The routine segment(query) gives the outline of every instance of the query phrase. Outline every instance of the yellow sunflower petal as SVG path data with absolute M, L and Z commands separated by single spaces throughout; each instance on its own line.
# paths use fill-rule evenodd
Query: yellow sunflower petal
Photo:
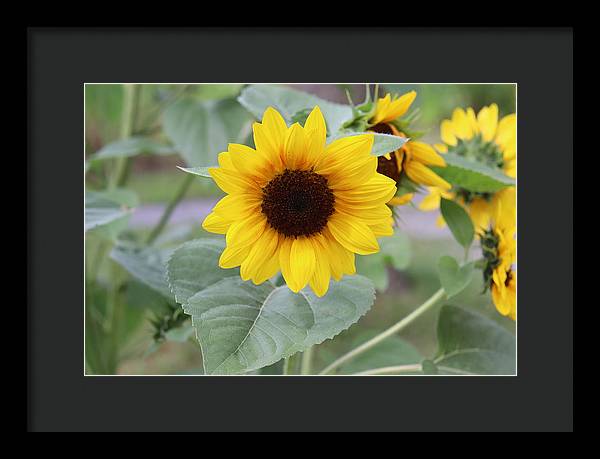
M 441 138 L 444 143 L 451 146 L 457 146 L 457 139 L 454 133 L 453 123 L 449 120 L 443 120 L 440 127 Z
M 386 116 L 388 108 L 391 102 L 391 94 L 387 94 L 383 98 L 379 98 L 376 104 L 375 116 L 371 119 L 371 123 L 376 124 L 380 123 Z
M 346 249 L 358 254 L 365 255 L 375 253 L 379 251 L 379 246 L 375 237 L 371 229 L 363 222 L 356 218 L 339 213 L 335 213 L 330 219 L 328 223 L 328 228 L 336 240 Z
M 446 190 L 451 190 L 451 185 L 426 166 L 416 161 L 410 161 L 405 166 L 405 172 L 410 179 L 419 184 L 439 187 Z
M 328 229 L 325 228 L 322 241 L 325 248 L 327 250 L 331 273 L 332 277 L 338 282 L 344 274 L 349 274 L 351 275 L 356 273 L 355 261 L 355 257 L 354 253 L 348 250 L 338 243 Z
M 387 236 L 391 236 L 394 232 L 393 227 L 393 218 L 386 219 L 386 220 L 376 224 L 370 224 L 369 227 L 373 233 L 375 237 Z
M 256 213 L 244 219 L 236 221 L 230 228 L 226 235 L 226 240 L 227 246 L 246 246 L 251 244 L 257 240 L 261 236 L 265 229 L 266 225 L 266 219 L 262 213 Z
M 259 194 L 252 194 L 245 193 L 241 194 L 231 194 L 224 197 L 214 206 L 213 213 L 217 214 L 222 217 L 231 221 L 235 221 L 256 214 L 261 203 L 261 199 Z
M 241 265 L 250 252 L 251 246 L 227 246 L 220 256 L 219 263 L 219 267 L 226 269 L 233 268 Z
M 308 144 L 306 135 L 304 130 L 300 124 L 296 123 L 291 126 L 288 132 L 285 143 L 285 163 L 287 168 L 292 169 L 302 169 L 307 167 L 308 151 Z
M 453 112 L 452 117 L 452 121 L 454 133 L 458 138 L 467 140 L 473 138 L 473 131 L 469 120 L 464 110 L 460 108 L 456 108 Z
M 258 240 L 253 244 L 247 257 L 241 265 L 240 275 L 243 280 L 247 280 L 252 279 L 255 284 L 261 284 L 275 274 L 277 266 L 269 262 L 276 258 L 276 252 L 278 245 L 279 237 L 277 232 L 271 228 L 267 228 Z
M 477 118 L 473 109 L 473 108 L 469 107 L 466 111 L 466 116 L 472 132 L 474 136 L 475 135 L 479 133 L 479 126 L 477 120 Z
M 291 289 L 296 292 L 303 288 L 309 281 L 312 277 L 314 273 L 316 265 L 316 259 L 313 245 L 309 237 L 300 237 L 293 240 L 290 251 L 290 269 L 295 280 L 297 290 Z
M 409 149 L 413 159 L 417 161 L 426 165 L 438 166 L 442 167 L 446 166 L 446 163 L 442 156 L 437 153 L 431 146 L 423 142 L 417 141 L 410 141 L 407 148 Z
M 416 91 L 410 91 L 396 99 L 382 106 L 381 108 L 377 107 L 375 120 L 372 122 L 375 123 L 390 122 L 404 115 L 408 110 L 416 97 Z M 385 97 L 389 98 L 389 94 Z
M 495 103 L 488 106 L 482 108 L 478 114 L 477 118 L 481 134 L 484 141 L 490 141 L 494 139 L 496 132 L 498 121 L 498 107 Z
M 391 198 L 388 202 L 388 205 L 397 206 L 405 205 L 411 202 L 414 196 L 414 193 L 407 193 L 403 195 Z
M 487 229 L 489 226 L 491 218 L 493 214 L 494 208 L 492 204 L 483 199 L 475 199 L 470 203 L 468 208 L 468 212 L 472 220 L 476 230 Z
M 266 157 L 258 153 L 253 149 L 245 145 L 237 144 L 228 144 L 228 150 L 231 161 L 236 170 L 246 176 L 250 176 L 255 180 L 260 181 L 262 185 L 267 181 L 273 177 L 274 165 L 266 159 Z
M 328 252 L 323 243 L 323 238 L 320 234 L 319 237 L 312 238 L 312 242 L 314 250 L 316 263 L 314 272 L 309 282 L 310 286 L 317 296 L 321 297 L 325 295 L 328 290 L 331 274 Z
M 440 153 L 442 154 L 447 153 L 448 149 L 448 147 L 444 144 L 436 143 L 435 145 L 434 143 L 434 148 Z
M 370 205 L 374 202 L 386 202 L 393 197 L 396 192 L 396 182 L 392 179 L 381 174 L 377 173 L 359 187 L 347 190 L 337 190 L 333 192 L 337 200 L 341 200 L 348 203 L 354 203 Z
M 226 234 L 231 225 L 231 220 L 226 219 L 212 212 L 205 218 L 202 224 L 203 229 L 212 233 L 222 234 Z
M 250 179 L 241 175 L 239 172 L 230 170 L 222 167 L 217 168 L 209 168 L 208 171 L 215 182 L 224 192 L 229 194 L 254 192 L 259 189 L 258 184 Z
M 279 262 L 282 275 L 287 285 L 292 291 L 297 292 L 303 287 L 297 283 L 292 271 L 291 266 L 290 259 L 291 249 L 294 239 L 290 238 L 281 238 L 279 246 Z
M 342 173 L 346 170 L 357 166 L 363 164 L 371 158 L 371 152 L 374 140 L 373 134 L 362 134 L 350 136 L 335 140 L 325 147 L 325 152 L 318 162 L 315 166 L 315 172 L 322 175 L 327 175 L 336 172 Z
M 280 166 L 283 153 L 283 147 L 287 131 L 287 127 L 283 118 L 274 108 L 268 107 L 264 112 L 262 123 L 253 123 L 254 141 L 257 150 L 267 158 L 274 164 Z
M 313 165 L 318 160 L 323 153 L 325 146 L 326 136 L 327 130 L 325 120 L 319 107 L 320 106 L 315 106 L 311 113 L 309 115 L 304 126 L 305 131 L 310 133 L 308 136 L 308 154 L 309 160 Z
M 435 187 L 428 187 L 429 194 L 424 197 L 421 201 L 418 208 L 424 211 L 429 211 L 436 210 L 440 207 L 441 195 L 440 190 Z

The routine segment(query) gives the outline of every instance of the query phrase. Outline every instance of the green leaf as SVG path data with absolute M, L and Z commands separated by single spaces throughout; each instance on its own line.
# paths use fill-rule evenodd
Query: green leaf
M 443 155 L 446 162 L 446 167 L 431 167 L 436 173 L 453 185 L 475 192 L 495 192 L 508 186 L 514 186 L 516 181 L 512 178 L 507 176 L 500 170 L 479 162 L 474 161 L 452 153 L 448 153 Z
M 406 138 L 380 133 L 372 133 L 368 133 L 374 135 L 374 141 L 371 153 L 374 156 L 380 156 L 397 150 L 403 146 L 408 139 Z M 365 134 L 365 132 L 344 132 L 328 138 L 327 143 L 330 143 L 335 140 L 342 138 Z
M 414 346 L 397 336 L 392 336 L 365 352 L 361 354 L 346 364 L 340 367 L 338 374 L 350 374 L 383 367 L 414 364 L 422 361 L 423 357 L 420 353 Z M 350 349 L 354 349 L 380 333 L 378 330 L 367 330 L 359 334 L 354 340 Z
M 443 217 L 453 235 L 459 244 L 466 248 L 470 246 L 474 237 L 474 226 L 469 216 L 466 212 L 463 207 L 453 201 L 441 198 L 441 202 L 440 209 Z
M 131 210 L 127 205 L 123 204 L 113 195 L 102 192 L 87 191 L 85 195 L 85 218 L 84 227 L 86 232 L 92 229 L 109 224 L 130 215 Z
M 121 157 L 130 157 L 143 154 L 156 155 L 163 156 L 177 153 L 171 146 L 164 145 L 149 138 L 137 137 L 132 137 L 125 139 L 110 143 L 106 145 L 95 153 L 91 158 L 93 160 L 102 160 Z
M 513 375 L 516 371 L 516 341 L 515 336 L 495 322 L 477 313 L 454 306 L 444 305 L 440 311 L 437 330 L 438 350 L 434 363 L 441 372 L 455 374 Z
M 212 238 L 207 237 L 186 242 L 178 247 L 173 253 L 167 263 L 167 278 L 168 282 L 177 302 L 184 305 L 191 296 L 205 288 L 227 277 L 239 277 L 239 269 L 219 269 L 218 262 L 221 254 L 225 247 L 225 242 L 223 238 Z
M 308 287 L 298 294 L 291 292 L 287 286 L 276 287 L 269 282 L 257 286 L 236 277 L 224 279 L 189 297 L 183 306 L 185 312 L 192 316 L 192 322 L 201 346 L 206 374 L 231 374 L 244 373 L 261 368 L 333 337 L 350 326 L 368 311 L 374 300 L 374 290 L 370 281 L 362 276 L 350 276 L 331 284 L 327 295 L 319 299 Z
M 186 168 L 178 166 L 177 166 L 179 169 L 185 172 L 203 177 L 210 178 L 212 177 L 208 171 L 209 167 L 216 167 L 218 166 L 202 167 L 196 167 Z
M 150 247 L 139 249 L 121 245 L 114 248 L 110 253 L 110 257 L 119 264 L 135 278 L 163 296 L 168 299 L 173 300 L 173 295 L 170 290 L 166 276 L 166 263 L 173 251 L 170 249 L 163 249 L 161 250 Z
M 336 133 L 344 123 L 352 118 L 352 107 L 327 101 L 310 94 L 282 86 L 256 84 L 246 87 L 237 99 L 256 119 L 261 120 L 266 109 L 270 106 L 276 109 L 285 119 L 289 124 L 296 114 L 306 109 L 312 110 L 318 104 L 326 121 L 329 133 Z
M 249 123 L 249 117 L 242 107 L 234 101 L 198 101 L 187 97 L 175 103 L 166 110 L 164 116 L 164 130 L 188 165 L 195 164 L 216 164 L 218 153 L 227 150 L 228 143 L 238 142 L 245 132 L 244 125 Z
M 468 263 L 461 267 L 453 257 L 449 256 L 442 256 L 438 262 L 438 268 L 440 279 L 440 281 L 448 299 L 458 294 L 468 286 L 472 279 L 473 275 L 474 263 L 472 262 Z

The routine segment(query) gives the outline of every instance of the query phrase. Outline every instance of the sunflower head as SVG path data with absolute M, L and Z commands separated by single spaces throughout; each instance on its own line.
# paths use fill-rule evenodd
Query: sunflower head
M 414 140 L 408 140 L 400 149 L 378 158 L 378 172 L 390 178 L 400 185 L 404 177 L 418 185 L 437 186 L 445 190 L 449 190 L 451 185 L 431 170 L 430 166 L 445 167 L 445 161 L 429 144 Z M 373 132 L 404 137 L 408 136 L 401 130 L 403 125 L 399 120 L 409 109 L 416 96 L 416 92 L 412 91 L 399 97 L 388 94 L 377 101 L 375 112 L 370 121 L 371 126 L 369 130 Z M 408 203 L 412 197 L 412 193 L 394 199 L 388 204 L 393 205 L 399 205 Z
M 516 258 L 516 243 L 515 236 L 516 228 L 515 211 L 512 198 L 508 195 L 505 199 L 496 203 L 494 218 L 490 227 L 480 233 L 480 239 L 483 256 L 485 263 L 483 273 L 485 289 L 490 288 L 493 300 L 499 312 L 514 319 L 516 308 L 516 273 L 513 268 Z
M 327 292 L 331 276 L 337 281 L 345 274 L 355 274 L 354 253 L 365 255 L 377 252 L 379 247 L 376 237 L 393 234 L 391 211 L 386 204 L 396 191 L 395 181 L 377 172 L 377 158 L 371 155 L 373 135 L 365 134 L 342 138 L 326 144 L 326 124 L 319 107 L 314 107 L 303 125 L 295 123 L 288 127 L 279 113 L 273 108 L 266 109 L 262 122 L 253 125 L 255 148 L 229 143 L 228 151 L 219 154 L 219 167 L 208 169 L 217 184 L 227 195 L 217 203 L 203 223 L 203 229 L 226 235 L 226 247 L 218 261 L 222 268 L 240 267 L 241 278 L 259 284 L 281 272 L 290 289 L 296 293 L 308 284 L 319 297 Z

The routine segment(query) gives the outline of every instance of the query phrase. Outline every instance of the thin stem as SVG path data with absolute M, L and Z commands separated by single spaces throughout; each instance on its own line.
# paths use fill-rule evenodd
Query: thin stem
M 307 375 L 311 374 L 312 370 L 312 359 L 314 350 L 314 346 L 311 346 L 303 352 L 302 356 L 301 365 L 301 374 L 303 375 Z
M 426 301 L 407 316 L 383 332 L 339 358 L 318 374 L 328 374 L 339 367 L 343 364 L 351 360 L 370 349 L 384 340 L 400 331 L 432 307 L 445 296 L 444 290 L 440 288 Z
M 131 135 L 133 124 L 133 117 L 135 104 L 134 101 L 136 93 L 135 85 L 131 84 L 125 84 L 123 87 L 124 91 L 123 110 L 122 115 L 120 135 L 120 139 L 125 139 Z M 127 158 L 123 157 L 119 157 L 116 161 L 116 165 L 115 170 L 110 179 L 109 188 L 114 188 L 122 181 L 127 169 Z
M 297 354 L 292 355 L 289 357 L 284 359 L 283 370 L 282 374 L 285 375 L 292 375 L 297 374 L 298 360 L 299 353 L 295 353 Z
M 148 245 L 153 243 L 160 234 L 168 222 L 175 208 L 183 198 L 191 185 L 195 177 L 191 174 L 187 174 L 176 193 L 165 209 L 159 221 L 151 232 L 146 242 Z
M 422 364 L 411 364 L 409 365 L 405 365 L 384 367 L 372 369 L 352 374 L 356 376 L 361 375 L 386 375 L 404 373 L 409 373 L 418 372 L 422 371 Z
M 288 375 L 291 374 L 291 357 L 289 357 L 284 359 L 283 366 L 282 374 L 284 375 Z

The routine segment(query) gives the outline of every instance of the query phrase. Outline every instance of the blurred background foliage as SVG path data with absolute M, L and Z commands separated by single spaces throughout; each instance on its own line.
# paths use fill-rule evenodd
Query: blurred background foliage
M 177 308 L 166 298 L 135 279 L 110 257 L 114 246 L 129 241 L 133 243 L 145 240 L 187 177 L 176 167 L 187 165 L 181 156 L 166 150 L 160 154 L 140 154 L 120 163 L 118 159 L 101 161 L 94 158 L 105 147 L 121 137 L 125 95 L 123 84 L 88 84 L 85 88 L 85 161 L 86 191 L 104 193 L 116 168 L 125 166 L 122 185 L 107 196 L 129 209 L 116 226 L 99 228 L 86 233 L 86 374 L 202 374 L 201 352 L 188 327 L 162 332 L 169 321 L 185 320 L 172 312 Z M 463 252 L 447 229 L 436 227 L 437 212 L 423 213 L 411 205 L 399 209 L 400 231 L 408 236 L 410 254 L 402 271 L 387 265 L 387 290 L 378 293 L 376 301 L 368 314 L 348 330 L 316 347 L 314 366 L 320 369 L 339 355 L 402 318 L 439 288 L 437 261 L 442 254 L 462 258 Z M 380 97 L 387 92 L 403 93 L 415 89 L 418 95 L 413 105 L 421 110 L 416 126 L 426 131 L 424 140 L 433 143 L 439 141 L 439 125 L 442 119 L 449 118 L 455 107 L 472 107 L 476 110 L 495 101 L 499 106 L 501 116 L 515 111 L 516 90 L 513 84 L 394 84 L 379 86 Z M 237 104 L 236 99 L 244 84 L 221 85 L 215 84 L 185 85 L 147 84 L 138 86 L 130 135 L 151 139 L 161 146 L 169 146 L 170 142 L 163 129 L 164 113 L 172 104 L 187 98 L 212 104 L 223 102 Z M 211 180 L 198 177 L 192 181 L 154 244 L 167 252 L 186 240 L 206 236 L 200 225 L 204 217 L 223 194 Z M 435 331 L 438 306 L 422 317 L 396 340 L 388 341 L 372 359 L 385 365 L 385 353 L 397 351 L 408 358 L 429 358 L 436 350 Z M 452 304 L 475 310 L 514 332 L 515 324 L 497 313 L 488 294 L 481 294 L 484 285 L 477 274 L 471 285 L 452 300 Z M 365 85 L 295 84 L 290 86 L 333 102 L 347 103 L 347 92 L 356 104 L 365 98 Z M 263 374 L 278 373 L 277 365 L 262 370 Z M 243 121 L 249 127 L 252 120 L 250 114 L 242 113 Z M 472 247 L 472 258 L 480 257 L 479 247 Z M 359 360 L 354 368 L 347 371 L 361 370 Z

